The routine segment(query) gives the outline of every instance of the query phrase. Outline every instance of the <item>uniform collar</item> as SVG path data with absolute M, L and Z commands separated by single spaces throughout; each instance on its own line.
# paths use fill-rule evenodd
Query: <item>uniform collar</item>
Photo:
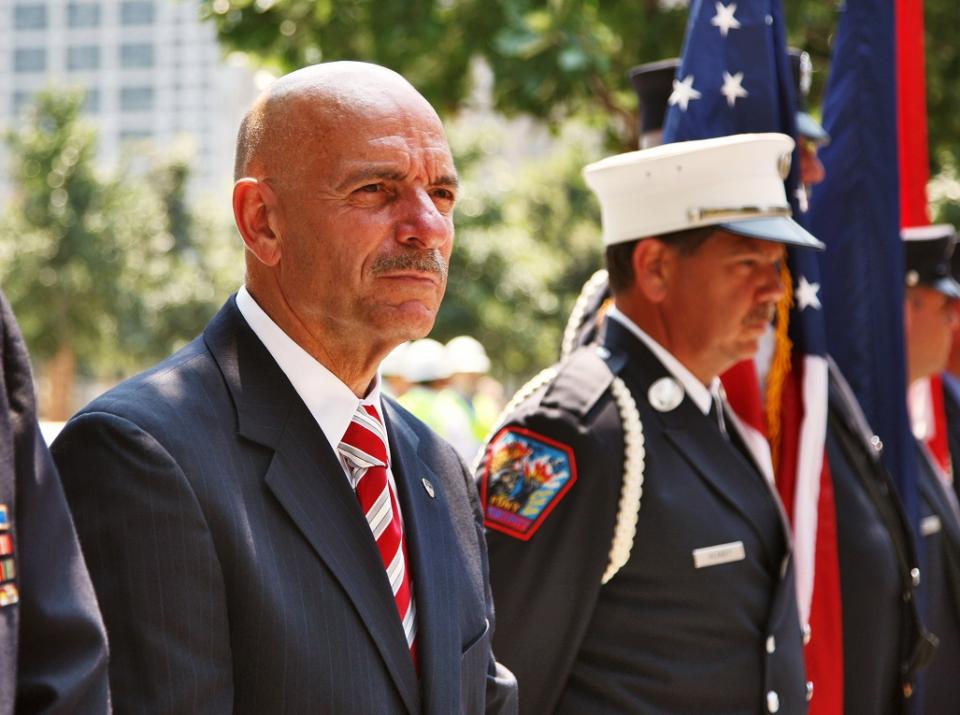
M 707 387 L 688 370 L 677 358 L 642 329 L 619 309 L 614 306 L 608 311 L 607 316 L 617 321 L 642 341 L 654 355 L 681 385 L 686 393 L 700 411 L 704 414 L 708 414 L 714 400 L 723 401 L 723 394 L 719 377 L 714 377 Z

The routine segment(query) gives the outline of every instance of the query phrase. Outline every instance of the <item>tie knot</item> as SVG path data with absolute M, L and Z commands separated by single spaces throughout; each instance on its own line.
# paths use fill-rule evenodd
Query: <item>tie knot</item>
M 385 434 L 383 425 L 378 412 L 374 406 L 361 404 L 357 408 L 338 448 L 340 453 L 356 468 L 368 468 L 374 466 L 387 466 L 387 458 Z

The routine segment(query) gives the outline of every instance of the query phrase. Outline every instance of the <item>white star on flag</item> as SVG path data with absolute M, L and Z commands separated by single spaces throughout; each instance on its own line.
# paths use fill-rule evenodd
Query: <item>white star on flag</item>
M 701 93 L 693 88 L 694 76 L 689 74 L 683 81 L 673 79 L 673 90 L 668 100 L 669 106 L 678 105 L 683 112 L 687 111 L 688 105 L 691 100 L 700 99 Z
M 711 20 L 711 24 L 718 27 L 722 37 L 726 37 L 730 29 L 740 29 L 741 23 L 734 17 L 737 7 L 735 3 L 725 6 L 720 2 L 715 2 L 716 14 Z
M 737 98 L 748 96 L 748 92 L 742 85 L 744 73 L 740 72 L 732 75 L 725 71 L 723 73 L 723 85 L 720 91 L 726 98 L 729 107 L 734 107 Z
M 795 295 L 800 311 L 810 307 L 817 309 L 821 309 L 821 303 L 818 294 L 821 284 L 808 282 L 805 276 L 800 276 L 799 283 L 795 291 Z

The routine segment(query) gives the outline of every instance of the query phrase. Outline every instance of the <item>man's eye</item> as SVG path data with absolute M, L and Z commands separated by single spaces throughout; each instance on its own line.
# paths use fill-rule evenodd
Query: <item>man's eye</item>
M 432 192 L 434 197 L 440 199 L 452 201 L 456 198 L 454 192 L 448 189 L 444 189 L 436 189 Z
M 362 186 L 358 190 L 359 192 L 370 193 L 375 193 L 379 192 L 383 190 L 382 184 L 370 184 Z

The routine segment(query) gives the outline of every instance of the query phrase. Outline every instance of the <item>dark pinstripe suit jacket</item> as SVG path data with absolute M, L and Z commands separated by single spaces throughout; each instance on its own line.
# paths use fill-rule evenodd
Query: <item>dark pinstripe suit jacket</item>
M 472 481 L 452 448 L 392 401 L 385 402 L 385 418 L 409 548 L 418 611 L 421 678 L 418 683 L 380 556 L 341 465 L 300 398 L 243 319 L 232 297 L 199 338 L 147 373 L 131 379 L 94 401 L 69 422 L 54 447 L 112 643 L 110 675 L 115 709 L 121 712 L 183 713 L 437 713 L 512 711 L 516 706 L 515 680 L 495 663 L 490 650 L 492 615 L 482 530 Z M 436 496 L 429 495 L 421 480 L 430 481 Z

